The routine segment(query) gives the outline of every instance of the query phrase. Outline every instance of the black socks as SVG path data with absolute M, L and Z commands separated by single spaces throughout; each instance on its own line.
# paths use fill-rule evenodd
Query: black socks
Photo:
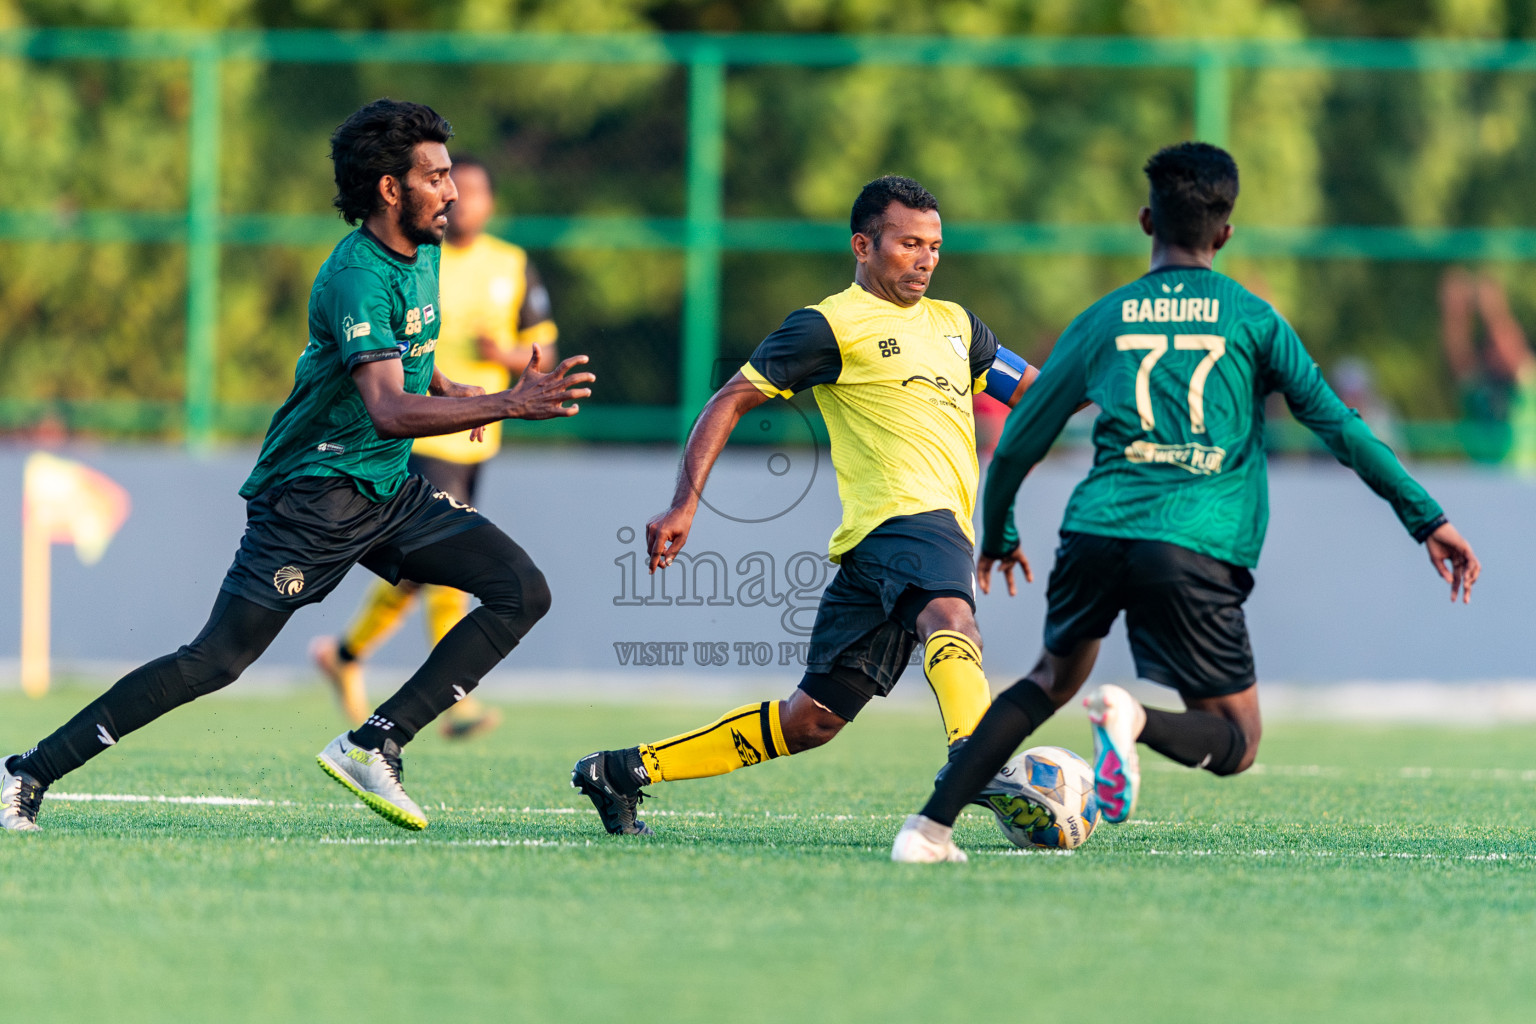
M 1207 770 L 1217 775 L 1230 775 L 1237 771 L 1247 751 L 1246 740 L 1236 724 L 1220 716 L 1201 711 L 1172 712 L 1146 707 L 1147 720 L 1139 741 L 1178 763 Z
M 397 692 L 380 705 L 369 721 L 351 732 L 352 742 L 366 749 L 379 749 L 386 737 L 403 746 L 443 712 L 470 693 L 489 670 L 497 665 L 517 642 L 497 615 L 482 605 L 472 611 L 435 645 L 425 662 Z
M 942 825 L 952 826 L 962 808 L 973 799 L 1007 761 L 1026 738 L 1056 712 L 1056 706 L 1038 685 L 1026 678 L 1017 682 L 994 701 L 970 737 L 957 743 L 949 762 L 936 781 L 934 792 L 922 810 L 922 815 Z

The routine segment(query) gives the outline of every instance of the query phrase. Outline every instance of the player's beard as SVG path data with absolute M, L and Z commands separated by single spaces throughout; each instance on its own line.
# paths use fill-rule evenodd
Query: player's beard
M 428 207 L 428 203 L 418 199 L 414 190 L 406 190 L 398 217 L 398 226 L 401 232 L 413 245 L 441 245 L 446 228 L 439 229 L 429 221 L 422 223 L 422 214 Z M 447 210 L 451 210 L 453 203 L 447 204 Z

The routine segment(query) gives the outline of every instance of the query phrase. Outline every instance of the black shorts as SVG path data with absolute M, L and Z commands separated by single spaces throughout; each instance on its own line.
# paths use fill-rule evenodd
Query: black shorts
M 870 698 L 888 695 L 909 662 L 917 643 L 915 620 L 933 598 L 945 595 L 959 596 L 975 607 L 973 546 L 950 511 L 939 510 L 888 519 L 842 556 L 839 570 L 821 598 L 810 641 L 806 677 L 800 686 L 809 696 L 849 721 Z
M 348 478 L 303 476 L 276 485 L 247 501 L 248 525 L 221 589 L 273 610 L 288 611 L 319 601 L 334 590 L 354 564 L 360 564 L 392 583 L 399 582 L 400 566 L 406 555 L 431 544 L 490 522 L 473 509 L 452 498 L 420 476 L 411 475 L 391 499 L 376 503 L 363 496 Z
M 412 454 L 407 461 L 407 472 L 423 477 L 436 488 L 464 504 L 474 506 L 481 463 L 459 463 L 433 457 Z
M 1126 612 L 1127 629 L 1138 676 L 1177 689 L 1183 696 L 1197 698 L 1229 695 L 1249 688 L 1257 679 L 1242 605 L 1255 585 L 1249 570 L 1171 543 L 1117 538 L 1064 531 L 1050 578 L 1044 644 L 1051 653 L 1065 657 L 1082 641 L 1104 637 L 1121 609 Z

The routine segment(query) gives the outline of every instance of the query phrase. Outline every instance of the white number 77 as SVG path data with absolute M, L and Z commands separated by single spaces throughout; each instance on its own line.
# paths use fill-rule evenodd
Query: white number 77
M 1174 348 L 1178 350 L 1205 350 L 1208 354 L 1197 366 L 1190 380 L 1188 392 L 1188 404 L 1192 432 L 1198 434 L 1206 433 L 1203 399 L 1206 381 L 1216 362 L 1225 355 L 1225 339 L 1221 336 L 1201 334 L 1174 335 Z M 1168 350 L 1168 336 L 1156 334 L 1129 334 L 1116 337 L 1116 346 L 1119 351 L 1145 350 L 1147 354 L 1141 360 L 1135 383 L 1135 399 L 1143 430 L 1150 431 L 1155 428 L 1155 418 L 1150 391 L 1150 377 L 1153 367 Z

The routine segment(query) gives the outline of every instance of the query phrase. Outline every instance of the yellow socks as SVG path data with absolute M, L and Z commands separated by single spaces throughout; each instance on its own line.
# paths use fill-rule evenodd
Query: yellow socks
M 651 781 L 656 782 L 717 776 L 787 753 L 780 722 L 780 705 L 778 701 L 768 701 L 734 709 L 706 727 L 651 744 L 643 744 L 638 748 Z
M 924 647 L 924 672 L 938 702 L 946 733 L 946 742 L 951 743 L 972 733 L 990 704 L 990 691 L 981 667 L 981 654 L 975 642 L 960 632 L 941 630 L 931 634 Z
M 379 579 L 370 589 L 362 605 L 343 638 L 344 645 L 355 659 L 363 660 L 380 644 L 394 633 L 410 610 L 418 588 L 414 585 L 393 586 Z
M 450 587 L 435 585 L 427 585 L 422 588 L 423 610 L 430 645 L 435 646 L 468 612 L 469 594 Z

